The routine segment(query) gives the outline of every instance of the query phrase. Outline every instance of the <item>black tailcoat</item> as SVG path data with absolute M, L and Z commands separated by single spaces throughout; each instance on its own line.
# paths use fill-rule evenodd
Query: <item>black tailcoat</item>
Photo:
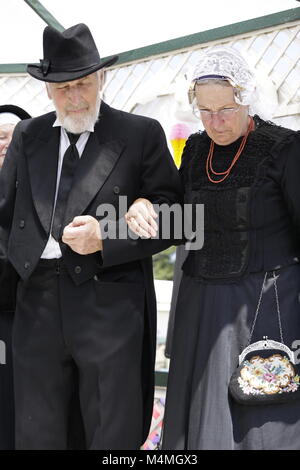
M 149 118 L 133 115 L 113 109 L 102 101 L 99 120 L 89 138 L 77 168 L 69 197 L 65 220 L 65 225 L 72 221 L 75 216 L 86 214 L 95 217 L 99 205 L 110 203 L 119 211 L 119 196 L 127 196 L 129 205 L 138 197 L 145 197 L 156 203 L 172 204 L 181 201 L 182 193 L 180 180 L 167 146 L 163 130 L 157 121 Z M 27 282 L 35 270 L 48 239 L 55 194 L 60 137 L 60 128 L 53 127 L 56 114 L 52 112 L 36 118 L 20 122 L 17 126 L 0 175 L 0 240 L 1 256 L 8 259 L 22 282 Z M 111 296 L 113 286 L 116 299 L 131 280 L 132 272 L 141 273 L 145 291 L 145 300 L 141 307 L 145 322 L 142 358 L 142 377 L 144 404 L 143 439 L 147 437 L 152 409 L 156 322 L 156 303 L 153 282 L 151 255 L 172 244 L 169 240 L 104 239 L 102 252 L 84 256 L 75 253 L 69 247 L 62 245 L 63 259 L 74 288 L 84 285 L 96 276 L 101 283 L 109 282 Z M 135 295 L 135 289 L 127 288 L 128 297 Z M 113 316 L 115 301 L 111 298 L 111 311 Z M 117 224 L 124 225 L 123 218 Z M 101 304 L 101 295 L 98 300 Z

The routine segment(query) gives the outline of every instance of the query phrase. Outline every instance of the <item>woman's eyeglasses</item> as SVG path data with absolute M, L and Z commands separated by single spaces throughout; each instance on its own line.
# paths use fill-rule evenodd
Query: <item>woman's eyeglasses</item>
M 200 109 L 197 105 L 193 105 L 193 112 L 196 117 L 202 119 L 200 120 L 207 121 L 212 120 L 213 116 L 215 115 L 224 120 L 233 117 L 234 114 L 239 111 L 240 107 L 232 107 L 224 108 L 218 111 L 210 111 L 206 109 Z

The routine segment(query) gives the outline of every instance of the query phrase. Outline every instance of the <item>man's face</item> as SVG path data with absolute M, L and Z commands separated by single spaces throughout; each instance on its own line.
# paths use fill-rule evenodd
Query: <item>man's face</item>
M 0 168 L 2 167 L 6 153 L 8 147 L 10 143 L 15 125 L 13 124 L 3 124 L 1 125 L 0 126 Z
M 103 72 L 101 71 L 89 75 L 80 79 L 67 82 L 57 83 L 47 83 L 48 98 L 52 99 L 59 119 L 67 131 L 78 134 L 86 131 L 89 127 L 93 127 L 98 118 L 99 110 L 101 101 L 100 98 L 100 91 L 102 87 L 103 77 Z

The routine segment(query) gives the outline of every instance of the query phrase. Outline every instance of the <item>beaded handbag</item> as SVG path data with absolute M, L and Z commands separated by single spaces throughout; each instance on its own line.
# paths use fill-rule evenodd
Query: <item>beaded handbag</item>
M 279 403 L 283 403 L 300 398 L 300 380 L 298 372 L 299 366 L 296 364 L 294 352 L 287 347 L 284 343 L 282 329 L 276 277 L 275 272 L 273 272 L 273 283 L 275 294 L 276 303 L 280 336 L 280 342 L 272 340 L 265 335 L 261 341 L 251 343 L 253 333 L 261 304 L 264 288 L 268 273 L 265 274 L 254 319 L 247 346 L 239 356 L 239 366 L 230 379 L 229 388 L 230 394 L 234 400 L 240 404 L 247 405 L 262 405 Z

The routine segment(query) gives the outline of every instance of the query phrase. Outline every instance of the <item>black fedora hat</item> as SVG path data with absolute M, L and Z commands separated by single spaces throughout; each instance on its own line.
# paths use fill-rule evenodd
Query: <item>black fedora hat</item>
M 103 67 L 113 65 L 117 60 L 119 56 L 114 56 L 104 61 L 100 61 L 100 56 L 90 30 L 86 25 L 81 23 L 71 27 L 61 32 L 49 26 L 45 27 L 43 38 L 44 59 L 40 60 L 40 64 L 29 64 L 26 71 L 35 78 L 47 82 L 65 82 L 81 78 L 95 72 Z

